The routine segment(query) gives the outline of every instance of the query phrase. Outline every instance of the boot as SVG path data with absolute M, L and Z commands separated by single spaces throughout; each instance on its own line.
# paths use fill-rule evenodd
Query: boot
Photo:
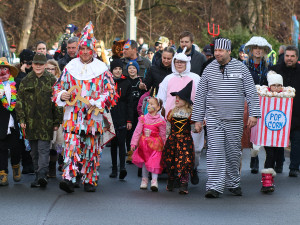
M 133 150 L 132 152 L 131 150 L 127 152 L 127 156 L 128 154 L 126 161 L 126 163 L 131 164 L 132 164 L 132 158 Z
M 254 157 L 251 157 L 250 167 L 251 169 L 251 173 L 256 174 L 258 173 L 259 167 L 259 160 L 258 156 Z
M 261 171 L 262 175 L 262 185 L 261 192 L 267 193 L 272 192 L 274 192 L 275 188 L 273 179 L 276 175 L 276 173 L 273 168 L 267 168 L 269 169 L 264 169 Z
M 127 172 L 126 169 L 122 169 L 121 171 L 120 169 L 119 179 L 122 180 L 127 176 Z
M 50 152 L 50 157 L 49 166 L 48 177 L 51 178 L 56 178 L 56 163 L 58 156 L 57 158 L 57 154 L 56 150 L 51 149 Z
M 197 185 L 199 182 L 199 178 L 197 169 L 193 169 L 193 171 L 191 173 L 191 182 L 193 185 Z
M 158 190 L 158 184 L 157 179 L 152 179 L 151 182 L 151 189 L 153 192 L 157 192 Z
M 31 184 L 31 188 L 41 187 L 40 186 L 40 184 L 38 182 L 38 173 L 35 173 L 35 177 L 36 175 L 35 179 Z
M 59 187 L 60 189 L 68 193 L 70 193 L 74 192 L 74 187 L 72 183 L 73 182 L 66 179 L 64 179 L 60 182 Z
M 96 187 L 93 185 L 89 183 L 84 183 L 84 191 L 87 192 L 95 192 L 96 191 Z
M 0 173 L 0 186 L 7 186 L 8 184 L 8 176 L 6 172 L 4 171 L 6 170 L 1 170 Z
M 13 179 L 15 182 L 19 182 L 21 179 L 21 173 L 20 164 L 15 164 L 17 165 L 12 165 L 13 175 Z
M 39 183 L 40 187 L 44 187 L 43 188 L 47 186 L 48 183 L 47 178 L 47 173 L 45 171 L 42 171 L 38 172 L 38 185 Z
M 141 185 L 140 184 L 140 189 L 147 189 L 148 183 L 148 178 L 142 178 Z
M 113 167 L 112 169 L 112 173 L 108 176 L 111 178 L 116 178 L 118 173 L 118 170 L 117 169 Z

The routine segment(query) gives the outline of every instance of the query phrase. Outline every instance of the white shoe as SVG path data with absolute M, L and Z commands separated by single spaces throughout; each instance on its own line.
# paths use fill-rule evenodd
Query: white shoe
M 140 189 L 147 189 L 148 183 L 148 178 L 142 178 L 142 183 L 141 181 Z
M 151 184 L 151 189 L 153 192 L 157 192 L 158 190 L 158 184 L 157 179 L 152 179 Z

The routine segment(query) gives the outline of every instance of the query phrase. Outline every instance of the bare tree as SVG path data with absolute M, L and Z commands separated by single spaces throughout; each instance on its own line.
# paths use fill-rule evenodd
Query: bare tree
M 22 31 L 20 40 L 19 45 L 18 51 L 20 52 L 24 49 L 28 47 L 27 46 L 31 32 L 32 25 L 34 12 L 35 10 L 36 0 L 29 0 L 24 3 L 27 4 L 27 9 L 22 27 Z

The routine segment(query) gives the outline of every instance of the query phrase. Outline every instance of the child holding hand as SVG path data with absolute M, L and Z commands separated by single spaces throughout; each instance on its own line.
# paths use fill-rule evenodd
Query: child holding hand
M 147 107 L 148 113 L 144 116 L 139 117 L 139 120 L 131 141 L 131 150 L 134 151 L 132 158 L 132 162 L 140 168 L 142 168 L 142 181 L 139 189 L 147 189 L 148 183 L 148 175 L 150 171 L 152 173 L 151 190 L 157 193 L 158 189 L 158 184 L 157 180 L 158 176 L 162 171 L 161 162 L 162 151 L 166 137 L 166 123 L 162 117 L 157 113 L 161 108 L 162 104 L 162 100 L 152 97 L 148 101 L 149 103 Z

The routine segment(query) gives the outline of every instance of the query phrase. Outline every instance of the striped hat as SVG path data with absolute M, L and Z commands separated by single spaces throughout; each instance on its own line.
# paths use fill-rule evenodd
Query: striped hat
M 228 39 L 223 38 L 219 38 L 215 40 L 214 45 L 214 49 L 218 49 L 231 50 L 231 41 Z

